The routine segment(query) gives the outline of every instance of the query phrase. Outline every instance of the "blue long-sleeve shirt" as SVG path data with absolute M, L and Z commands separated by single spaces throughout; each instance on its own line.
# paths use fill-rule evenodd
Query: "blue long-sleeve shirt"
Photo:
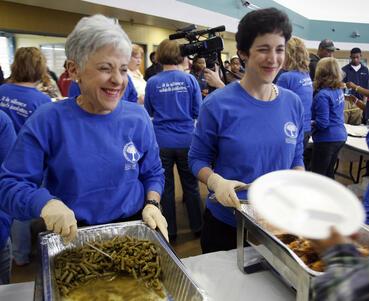
M 145 196 L 148 191 L 155 191 L 161 194 L 164 184 L 163 170 L 159 156 L 159 149 L 157 145 L 151 121 L 144 108 L 129 102 L 120 102 L 112 113 L 104 115 L 90 114 L 78 106 L 74 97 L 63 101 L 42 106 L 29 118 L 21 130 L 15 144 L 1 168 L 0 179 L 0 201 L 4 210 L 19 220 L 38 217 L 43 207 L 50 199 L 59 198 L 74 212 L 77 220 L 90 224 L 99 224 L 130 216 L 138 212 L 143 207 Z
M 144 105 L 148 112 L 153 118 L 153 124 L 158 143 L 160 148 L 189 148 L 194 130 L 194 121 L 198 116 L 200 103 L 202 99 L 200 87 L 194 76 L 178 70 L 171 70 L 169 71 L 164 71 L 150 78 L 146 86 Z
M 4 111 L 11 119 L 13 122 L 16 133 L 18 133 L 20 129 L 28 118 L 34 113 L 37 108 L 44 104 L 51 102 L 51 98 L 36 89 L 37 88 L 17 85 L 17 84 L 8 83 L 0 86 L 0 110 Z
M 281 74 L 278 79 L 277 84 L 278 85 L 285 88 L 290 90 L 297 94 L 300 98 L 304 108 L 304 132 L 311 132 L 311 109 L 313 97 L 313 89 L 312 82 L 310 76 L 308 72 L 302 72 L 293 70 L 295 71 L 288 71 Z
M 189 164 L 193 174 L 197 176 L 200 170 L 205 167 L 213 168 L 216 173 L 229 180 L 238 180 L 249 184 L 262 175 L 277 170 L 289 169 L 299 166 L 304 166 L 302 157 L 303 149 L 303 107 L 297 95 L 287 89 L 279 88 L 279 96 L 273 101 L 261 101 L 254 98 L 245 91 L 237 81 L 221 89 L 216 90 L 207 97 L 201 107 L 198 121 L 193 138 L 189 154 Z M 232 210 L 208 199 L 206 205 L 215 218 L 235 227 L 235 220 Z M 246 192 L 238 192 L 239 198 L 246 199 Z
M 2 164 L 10 149 L 14 143 L 16 139 L 16 135 L 13 124 L 10 118 L 4 112 L 0 111 L 0 164 Z M 4 247 L 9 237 L 10 229 L 12 220 L 11 217 L 3 212 L 0 206 L 0 251 Z
M 346 141 L 347 137 L 347 133 L 344 124 L 344 96 L 341 89 L 324 88 L 320 90 L 315 94 L 312 107 L 312 119 L 314 120 L 314 124 L 312 132 L 312 137 L 314 142 L 333 142 Z
M 123 100 L 136 103 L 138 98 L 137 92 L 134 86 L 131 78 L 127 74 L 128 78 L 128 81 L 126 89 L 123 94 L 122 99 Z M 81 91 L 79 86 L 77 82 L 73 81 L 72 81 L 69 88 L 68 93 L 68 97 L 76 97 L 80 95 Z

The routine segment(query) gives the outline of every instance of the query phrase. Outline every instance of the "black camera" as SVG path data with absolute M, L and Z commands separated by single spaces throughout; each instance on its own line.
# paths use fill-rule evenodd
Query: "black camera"
M 197 55 L 205 58 L 206 62 L 208 68 L 213 68 L 216 62 L 218 61 L 222 67 L 221 58 L 221 51 L 224 49 L 222 37 L 215 35 L 219 32 L 225 31 L 225 26 L 221 26 L 204 30 L 195 31 L 196 27 L 195 25 L 189 25 L 191 26 L 178 30 L 178 32 L 169 36 L 170 41 L 171 40 L 179 39 L 183 38 L 189 41 L 189 43 L 180 45 L 181 53 L 182 56 L 192 56 Z M 201 40 L 199 39 L 205 36 L 205 39 Z

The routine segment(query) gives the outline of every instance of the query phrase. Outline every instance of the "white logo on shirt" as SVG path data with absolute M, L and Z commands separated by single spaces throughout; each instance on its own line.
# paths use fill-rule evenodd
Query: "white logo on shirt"
M 287 142 L 285 143 L 296 144 L 296 139 L 298 135 L 298 130 L 296 125 L 292 122 L 286 122 L 284 126 L 284 132 L 286 135 L 287 136 L 285 140 Z
M 140 153 L 137 150 L 133 142 L 129 142 L 124 146 L 123 151 L 124 158 L 128 161 L 132 164 L 126 164 L 125 166 L 125 170 L 134 169 L 136 168 L 137 163 L 141 157 Z

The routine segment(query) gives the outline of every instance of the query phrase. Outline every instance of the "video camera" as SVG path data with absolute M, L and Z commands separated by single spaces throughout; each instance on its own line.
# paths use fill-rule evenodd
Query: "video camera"
M 220 26 L 213 28 L 203 30 L 195 31 L 196 27 L 195 25 L 191 25 L 185 28 L 177 30 L 177 33 L 170 35 L 169 38 L 170 40 L 181 39 L 183 38 L 189 41 L 189 43 L 180 45 L 181 53 L 183 57 L 187 56 L 191 58 L 195 55 L 205 58 L 206 62 L 208 68 L 214 68 L 216 62 L 218 61 L 221 67 L 223 65 L 221 59 L 221 52 L 224 48 L 223 43 L 223 39 L 215 34 L 220 32 L 225 31 L 225 26 Z M 200 40 L 200 38 L 205 36 L 207 35 L 204 40 Z

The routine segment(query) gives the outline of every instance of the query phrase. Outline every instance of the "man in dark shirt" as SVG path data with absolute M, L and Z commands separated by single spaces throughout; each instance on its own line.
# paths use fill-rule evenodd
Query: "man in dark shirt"
M 349 64 L 345 65 L 342 69 L 345 74 L 342 82 L 348 83 L 346 82 L 352 82 L 357 85 L 363 88 L 368 89 L 369 71 L 367 67 L 361 64 L 361 52 L 360 48 L 352 48 L 350 55 L 351 60 Z M 355 91 L 350 91 L 349 94 L 353 94 L 357 98 L 361 100 L 366 104 L 367 97 L 360 94 Z M 365 116 L 364 115 L 365 122 L 369 117 L 369 109 L 366 105 Z
M 155 52 L 151 52 L 149 58 L 150 56 L 150 60 L 152 63 L 152 65 L 145 70 L 144 77 L 145 81 L 148 81 L 149 78 L 155 75 L 163 70 L 163 69 L 162 65 L 157 62 L 155 56 Z
M 310 59 L 310 65 L 309 63 L 310 75 L 311 79 L 314 80 L 316 67 L 317 64 L 320 59 L 326 57 L 332 57 L 335 50 L 340 50 L 334 46 L 333 41 L 328 39 L 325 39 L 320 42 L 318 49 L 317 54 L 309 53 Z

